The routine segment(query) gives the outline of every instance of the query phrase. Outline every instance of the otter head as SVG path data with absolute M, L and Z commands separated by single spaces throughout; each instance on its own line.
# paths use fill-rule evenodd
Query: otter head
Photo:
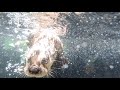
M 51 59 L 49 55 L 45 52 L 41 52 L 40 50 L 33 50 L 31 53 L 30 51 L 26 60 L 26 65 L 24 69 L 25 74 L 30 77 L 43 77 L 49 75 L 49 73 L 51 69 L 52 63 L 53 65 L 54 60 Z

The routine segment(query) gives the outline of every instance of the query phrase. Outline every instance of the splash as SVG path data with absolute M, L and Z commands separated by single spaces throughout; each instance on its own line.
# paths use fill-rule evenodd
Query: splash
M 3 45 L 4 53 L 6 49 L 7 50 L 9 49 L 10 52 L 8 52 L 6 51 L 6 56 L 7 54 L 9 58 L 10 59 L 6 61 L 6 65 L 5 69 L 7 73 L 7 77 L 15 77 L 17 78 L 18 76 L 22 76 L 23 72 L 23 68 L 25 63 L 25 55 L 27 48 L 26 41 L 27 43 L 27 37 L 30 33 L 31 32 L 37 30 L 39 27 L 37 21 L 34 17 L 31 16 L 31 13 L 25 12 L 6 12 L 8 18 L 10 18 L 7 23 L 8 23 L 8 26 L 5 27 L 6 31 L 8 31 L 7 33 L 1 32 L 4 30 L 1 30 L 0 34 L 5 36 L 2 36 L 6 39 L 3 41 Z M 9 37 L 5 37 L 6 35 Z M 2 62 L 1 65 L 3 64 Z

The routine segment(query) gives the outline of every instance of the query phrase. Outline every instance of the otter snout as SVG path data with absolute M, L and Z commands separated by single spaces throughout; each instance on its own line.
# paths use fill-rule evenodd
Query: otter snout
M 33 66 L 29 67 L 29 72 L 32 74 L 37 74 L 42 72 L 41 68 L 40 67 L 36 65 L 31 65 Z

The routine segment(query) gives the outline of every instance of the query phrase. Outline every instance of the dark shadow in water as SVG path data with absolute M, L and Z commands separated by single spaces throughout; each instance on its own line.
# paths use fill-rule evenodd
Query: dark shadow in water
M 69 68 L 65 70 L 62 74 L 58 71 L 59 72 L 59 76 L 57 77 L 81 78 L 113 78 L 120 77 L 120 54 L 119 50 L 120 50 L 120 13 L 118 12 L 86 12 L 78 15 L 73 12 L 74 13 L 66 14 L 61 14 L 61 24 L 63 25 L 66 23 L 68 23 L 68 31 L 66 37 L 63 38 L 63 40 L 65 47 L 66 56 L 69 57 L 70 61 L 74 64 L 69 65 Z

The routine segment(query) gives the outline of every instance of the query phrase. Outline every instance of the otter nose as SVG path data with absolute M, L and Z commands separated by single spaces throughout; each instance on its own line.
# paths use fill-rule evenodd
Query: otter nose
M 36 65 L 34 65 L 30 67 L 29 70 L 30 73 L 35 74 L 41 73 L 41 69 Z

